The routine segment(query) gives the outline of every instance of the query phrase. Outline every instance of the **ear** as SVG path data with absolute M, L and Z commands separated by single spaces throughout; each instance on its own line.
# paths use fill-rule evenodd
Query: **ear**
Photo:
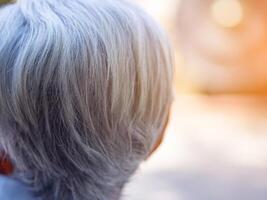
M 0 174 L 5 175 L 10 175 L 13 171 L 13 166 L 11 162 L 5 153 L 0 153 Z
M 152 148 L 151 152 L 149 154 L 146 159 L 148 159 L 159 147 L 162 143 L 165 135 L 166 129 L 167 128 L 170 116 L 170 110 L 169 112 L 164 125 L 161 131 L 160 130 L 160 134 Z

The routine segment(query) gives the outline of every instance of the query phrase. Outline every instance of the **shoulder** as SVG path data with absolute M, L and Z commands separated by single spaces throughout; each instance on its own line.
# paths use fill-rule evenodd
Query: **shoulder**
M 1 176 L 0 174 L 0 199 L 3 200 L 36 200 L 28 187 L 19 182 L 14 179 L 5 176 Z

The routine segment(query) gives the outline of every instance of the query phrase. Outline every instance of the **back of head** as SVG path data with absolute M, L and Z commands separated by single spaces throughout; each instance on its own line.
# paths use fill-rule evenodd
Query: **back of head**
M 165 123 L 172 98 L 171 93 L 172 66 L 168 44 L 163 33 L 156 23 L 140 9 L 127 1 L 119 0 L 22 0 L 0 8 L 0 147 L 8 154 L 15 166 L 14 176 L 27 183 L 44 199 L 66 200 L 71 199 L 83 200 L 90 199 L 108 200 L 117 199 L 122 187 L 151 149 L 155 140 Z

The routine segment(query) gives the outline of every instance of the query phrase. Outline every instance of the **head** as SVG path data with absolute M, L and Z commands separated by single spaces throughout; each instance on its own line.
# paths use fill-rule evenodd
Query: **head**
M 80 200 L 89 199 L 110 200 L 118 198 L 122 188 L 140 164 L 150 153 L 165 127 L 172 98 L 172 64 L 170 50 L 165 35 L 156 23 L 145 13 L 133 4 L 123 0 L 22 0 L 0 7 L 0 146 L 14 164 L 14 176 L 28 184 L 44 199 L 75 199 Z

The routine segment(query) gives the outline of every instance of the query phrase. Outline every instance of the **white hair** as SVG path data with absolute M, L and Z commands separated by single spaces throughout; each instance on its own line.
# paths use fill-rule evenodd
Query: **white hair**
M 146 14 L 140 9 L 128 1 L 118 0 L 22 0 L 0 7 L 0 122 L 1 126 L 0 137 L 1 148 L 8 154 L 15 167 L 14 177 L 30 185 L 41 198 L 47 200 L 107 200 L 118 199 L 123 186 L 134 172 L 140 163 L 149 153 L 166 120 L 172 99 L 172 63 L 171 54 L 167 39 L 159 26 Z

